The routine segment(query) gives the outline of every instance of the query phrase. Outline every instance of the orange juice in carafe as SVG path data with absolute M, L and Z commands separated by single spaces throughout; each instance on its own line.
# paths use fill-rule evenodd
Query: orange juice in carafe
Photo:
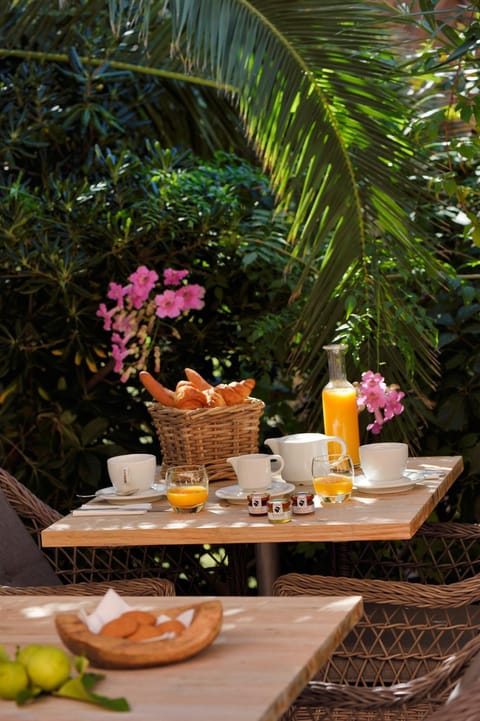
M 347 447 L 347 452 L 350 456 L 354 465 L 359 465 L 359 430 L 358 413 L 355 388 L 346 378 L 344 353 L 347 348 L 344 344 L 323 346 L 327 352 L 329 368 L 329 381 L 322 392 L 322 399 L 324 426 L 325 434 L 338 436 L 344 439 Z M 338 452 L 341 448 L 335 449 L 331 447 L 329 450 Z

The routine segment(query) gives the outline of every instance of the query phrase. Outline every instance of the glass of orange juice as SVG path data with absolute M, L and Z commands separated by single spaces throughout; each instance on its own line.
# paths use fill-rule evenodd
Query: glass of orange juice
M 205 466 L 201 465 L 180 465 L 167 467 L 165 476 L 167 500 L 174 511 L 178 513 L 195 513 L 201 511 L 205 506 L 208 496 L 208 477 Z
M 341 503 L 351 498 L 354 475 L 354 466 L 351 457 L 347 455 L 339 453 L 332 453 L 314 457 L 312 463 L 312 467 L 313 485 L 316 493 L 324 504 L 331 503 Z

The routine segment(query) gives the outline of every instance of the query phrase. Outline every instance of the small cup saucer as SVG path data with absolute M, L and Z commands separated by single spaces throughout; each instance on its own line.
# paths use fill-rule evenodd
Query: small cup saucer
M 231 503 L 236 503 L 245 504 L 250 491 L 246 491 L 237 484 L 217 489 L 214 494 L 222 500 L 226 500 Z M 270 488 L 259 490 L 258 492 L 281 494 L 291 493 L 295 489 L 295 485 L 282 481 L 278 482 L 274 481 Z
M 119 494 L 113 486 L 108 487 L 98 490 L 95 495 L 96 499 L 100 500 L 104 500 L 111 503 L 129 503 L 141 501 L 153 501 L 158 499 L 165 495 L 166 488 L 165 484 L 157 483 L 148 489 L 136 491 L 132 494 L 125 495 Z

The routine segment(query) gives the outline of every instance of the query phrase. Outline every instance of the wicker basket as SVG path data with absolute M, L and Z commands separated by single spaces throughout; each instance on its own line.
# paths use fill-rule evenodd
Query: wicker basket
M 250 397 L 241 403 L 231 406 L 190 410 L 183 410 L 167 407 L 159 403 L 148 403 L 147 407 L 152 417 L 161 447 L 163 465 L 193 464 L 205 464 L 210 481 L 223 480 L 238 481 L 233 468 L 226 461 L 227 457 L 258 452 L 259 444 L 259 427 L 264 408 L 263 401 Z

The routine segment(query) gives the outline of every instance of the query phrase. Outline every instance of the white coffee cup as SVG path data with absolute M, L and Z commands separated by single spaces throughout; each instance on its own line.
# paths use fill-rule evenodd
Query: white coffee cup
M 130 493 L 133 491 L 141 491 L 149 489 L 153 484 L 155 480 L 156 468 L 156 458 L 154 454 L 138 453 L 109 457 L 107 460 L 107 466 L 110 479 L 118 494 Z
M 376 482 L 394 481 L 402 478 L 403 473 L 405 472 L 408 458 L 408 444 L 397 442 L 380 442 L 360 446 L 359 453 L 360 461 L 360 465 L 364 474 L 369 481 Z
M 284 467 L 284 461 L 280 455 L 276 454 L 266 454 L 258 453 L 256 454 L 246 454 L 234 457 L 226 458 L 227 462 L 233 467 L 237 476 L 239 486 L 246 492 L 258 491 L 265 490 L 271 487 L 274 473 L 280 473 Z

